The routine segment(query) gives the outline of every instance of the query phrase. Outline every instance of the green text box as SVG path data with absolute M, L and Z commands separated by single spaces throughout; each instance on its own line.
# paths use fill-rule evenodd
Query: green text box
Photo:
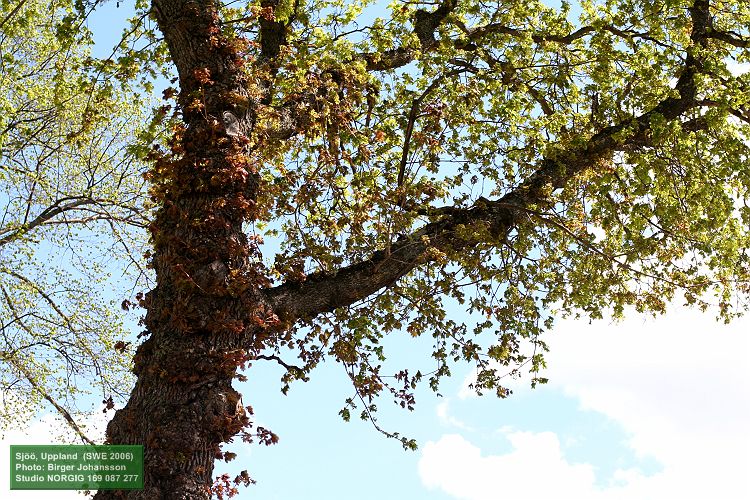
M 10 490 L 88 490 L 111 489 L 143 489 L 143 445 L 102 445 L 98 446 L 76 445 L 10 445 Z

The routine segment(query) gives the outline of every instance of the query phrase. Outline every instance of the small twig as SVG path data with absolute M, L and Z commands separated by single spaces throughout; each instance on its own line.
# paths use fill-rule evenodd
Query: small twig
M 31 385 L 38 392 L 61 414 L 68 424 L 78 435 L 84 442 L 90 445 L 95 445 L 97 444 L 88 438 L 72 416 L 66 409 L 59 404 L 37 383 L 32 375 L 18 362 L 15 359 L 11 358 L 9 360 L 14 367 L 21 372 Z
M 281 358 L 275 355 L 257 355 L 253 358 L 257 360 L 261 360 L 276 361 L 280 365 L 284 367 L 288 372 L 292 372 L 303 373 L 304 371 L 303 369 L 295 365 L 291 365 L 282 360 Z

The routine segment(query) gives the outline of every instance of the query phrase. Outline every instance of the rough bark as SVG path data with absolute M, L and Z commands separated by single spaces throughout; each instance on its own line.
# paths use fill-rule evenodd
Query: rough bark
M 180 88 L 179 100 L 185 127 L 172 146 L 173 154 L 157 160 L 153 175 L 154 195 L 162 204 L 151 227 L 154 249 L 153 263 L 158 285 L 143 299 L 147 312 L 145 323 L 149 337 L 137 350 L 134 371 L 138 379 L 127 406 L 117 412 L 107 428 L 107 442 L 145 444 L 145 490 L 132 492 L 100 491 L 95 498 L 188 499 L 210 498 L 214 460 L 221 456 L 220 445 L 233 437 L 249 422 L 239 393 L 232 388 L 232 381 L 247 349 L 262 341 L 267 326 L 261 327 L 265 315 L 252 260 L 255 249 L 242 230 L 242 222 L 252 217 L 256 185 L 253 167 L 246 154 L 247 146 L 243 132 L 253 125 L 252 107 L 247 102 L 248 89 L 236 48 L 220 35 L 216 6 L 212 1 L 156 0 L 152 6 L 179 74 Z M 239 131 L 226 126 L 227 113 L 236 118 Z

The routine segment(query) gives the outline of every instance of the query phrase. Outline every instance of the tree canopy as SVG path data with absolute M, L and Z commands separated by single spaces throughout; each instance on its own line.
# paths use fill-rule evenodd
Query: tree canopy
M 128 338 L 117 303 L 107 289 L 128 293 L 138 279 L 146 223 L 144 166 L 128 143 L 147 130 L 149 109 L 138 106 L 148 102 L 126 85 L 120 85 L 92 55 L 93 38 L 72 2 L 26 1 L 3 4 L 0 16 L 0 157 L 0 200 L 3 206 L 0 227 L 0 341 L 0 382 L 4 399 L 0 409 L 2 426 L 27 422 L 42 407 L 51 405 L 76 428 L 75 415 L 89 408 L 76 402 L 85 394 L 95 392 L 99 398 L 124 397 L 121 380 L 128 377 L 130 358 L 113 347 Z
M 739 310 L 736 301 L 747 280 L 747 75 L 739 75 L 738 64 L 747 63 L 747 8 L 737 2 L 584 2 L 551 7 L 541 2 L 499 2 L 491 6 L 470 2 L 392 4 L 385 17 L 367 2 L 264 3 L 219 12 L 222 35 L 239 48 L 251 90 L 227 105 L 236 115 L 251 113 L 245 130 L 260 185 L 251 224 L 255 235 L 280 242 L 271 265 L 262 267 L 272 301 L 297 322 L 277 346 L 302 351 L 303 371 L 290 370 L 289 378 L 304 376 L 326 355 L 350 366 L 352 379 L 369 395 L 386 387 L 377 370 L 384 357 L 379 339 L 395 330 L 434 337 L 437 368 L 430 378 L 433 387 L 459 358 L 482 368 L 477 388 L 506 394 L 498 379 L 511 367 L 531 361 L 532 372 L 542 366 L 545 345 L 540 335 L 557 314 L 622 315 L 626 307 L 659 313 L 675 296 L 704 308 L 712 302 L 727 319 Z M 473 328 L 445 317 L 445 302 L 454 300 L 487 317 Z M 520 339 L 529 340 L 530 350 L 522 352 Z M 205 84 L 214 85 L 208 67 Z
M 525 365 L 533 384 L 544 382 L 544 334 L 558 315 L 621 316 L 630 308 L 660 314 L 671 299 L 716 310 L 727 321 L 744 309 L 748 290 L 750 80 L 742 70 L 750 61 L 750 6 L 738 0 L 610 0 L 548 5 L 542 2 L 453 0 L 392 3 L 284 0 L 224 4 L 210 0 L 153 0 L 133 24 L 152 41 L 143 50 L 127 49 L 116 65 L 150 68 L 149 59 L 173 68 L 177 77 L 164 94 L 172 108 L 160 107 L 157 117 L 173 123 L 173 137 L 149 149 L 150 196 L 157 209 L 149 224 L 155 285 L 141 300 L 147 332 L 134 357 L 135 389 L 108 427 L 108 442 L 146 444 L 146 491 L 130 493 L 133 498 L 207 498 L 215 459 L 232 457 L 220 447 L 237 435 L 270 444 L 276 436 L 254 424 L 233 384 L 239 368 L 266 359 L 286 366 L 282 389 L 295 380 L 306 380 L 326 358 L 344 365 L 356 392 L 340 413 L 372 420 L 377 397 L 384 394 L 411 409 L 414 388 L 423 381 L 435 390 L 457 361 L 479 368 L 475 390 L 508 395 L 500 377 Z M 383 337 L 401 333 L 432 338 L 433 350 L 413 359 L 433 359 L 435 370 L 424 374 L 408 366 L 387 373 Z M 457 303 L 483 319 L 471 325 L 445 314 L 448 303 Z M 112 492 L 99 492 L 96 498 L 115 498 Z M 219 482 L 214 493 L 232 486 Z

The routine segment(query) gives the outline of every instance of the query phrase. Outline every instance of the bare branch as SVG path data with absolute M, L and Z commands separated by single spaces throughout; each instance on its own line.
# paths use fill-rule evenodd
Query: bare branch
M 252 359 L 261 360 L 276 361 L 279 365 L 283 367 L 289 372 L 299 374 L 304 373 L 303 369 L 295 365 L 291 365 L 282 360 L 279 356 L 275 355 L 257 355 Z
M 98 201 L 88 197 L 68 197 L 60 199 L 45 209 L 36 217 L 31 221 L 18 228 L 6 232 L 7 234 L 0 239 L 0 246 L 7 244 L 33 229 L 46 223 L 58 215 L 85 205 L 95 204 Z

